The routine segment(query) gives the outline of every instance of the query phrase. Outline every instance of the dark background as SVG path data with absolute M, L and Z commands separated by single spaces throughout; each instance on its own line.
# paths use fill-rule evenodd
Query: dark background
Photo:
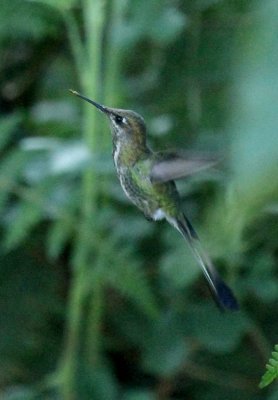
M 7 400 L 61 399 L 66 400 L 167 400 L 277 400 L 277 384 L 260 391 L 258 385 L 277 338 L 277 322 L 278 278 L 277 274 L 278 152 L 278 2 L 269 0 L 263 2 L 212 0 L 181 1 L 151 0 L 48 0 L 42 1 L 2 0 L 0 6 L 0 153 L 0 234 L 1 238 L 0 283 L 0 398 Z M 95 109 L 70 94 L 70 87 L 108 106 L 130 108 L 142 114 L 147 122 L 149 143 L 156 150 L 177 148 L 193 151 L 209 151 L 223 159 L 218 167 L 178 183 L 186 213 L 196 226 L 205 245 L 221 274 L 234 290 L 241 305 L 241 312 L 221 314 L 213 303 L 196 263 L 180 236 L 165 222 L 151 223 L 125 198 L 115 174 L 111 156 L 111 137 L 107 123 Z

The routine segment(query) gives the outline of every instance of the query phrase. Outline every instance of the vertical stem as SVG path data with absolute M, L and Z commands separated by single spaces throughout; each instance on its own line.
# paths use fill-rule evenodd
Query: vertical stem
M 120 69 L 122 57 L 122 49 L 116 38 L 117 34 L 116 30 L 121 26 L 125 9 L 127 4 L 126 0 L 109 0 L 107 10 L 108 13 L 106 23 L 106 30 L 104 58 L 103 63 L 105 80 L 104 83 L 102 97 L 102 103 L 109 106 L 119 108 L 122 106 L 122 96 L 123 92 L 120 80 Z M 110 153 L 112 145 L 110 132 L 108 130 L 108 125 L 106 120 L 102 119 L 101 127 L 103 131 L 101 147 L 103 152 Z M 101 190 L 103 194 L 102 199 L 101 199 L 104 204 L 107 200 L 107 182 L 109 178 L 104 176 L 101 182 Z
M 92 251 L 94 247 L 94 230 L 93 221 L 97 211 L 98 181 L 95 171 L 87 169 L 84 173 L 82 183 L 82 199 L 80 220 L 73 259 L 73 274 L 69 297 L 67 323 L 68 321 L 65 351 L 62 359 L 61 374 L 61 393 L 63 400 L 74 400 L 82 398 L 80 379 L 87 375 L 85 371 L 88 367 L 86 361 L 86 341 L 84 335 L 86 335 L 87 321 L 86 299 L 87 277 L 92 267 Z M 90 97 L 97 98 L 100 91 L 100 84 L 102 57 L 102 41 L 104 22 L 104 0 L 83 0 L 83 6 L 85 33 L 85 43 L 82 44 L 74 19 L 68 15 L 65 20 L 77 70 L 83 91 Z M 99 133 L 97 115 L 87 104 L 81 103 L 83 110 L 82 137 L 92 153 L 98 151 Z M 102 287 L 97 284 L 93 299 L 94 307 L 98 321 L 101 317 L 101 297 L 100 292 Z M 98 330 L 100 324 L 96 324 Z M 94 352 L 99 350 L 95 347 Z
M 188 48 L 188 70 L 189 68 L 187 87 L 187 97 L 186 97 L 188 112 L 188 116 L 190 125 L 190 129 L 193 133 L 198 132 L 200 126 L 200 122 L 202 110 L 201 97 L 201 90 L 200 85 L 198 79 L 198 53 L 200 38 L 200 29 L 201 25 L 200 16 L 200 12 L 196 10 L 192 10 L 190 19 L 191 21 L 190 28 L 188 32 L 188 37 L 189 41 Z
M 115 40 L 115 32 L 118 27 L 122 24 L 123 15 L 125 8 L 127 4 L 125 0 L 110 0 L 110 16 L 108 30 L 107 34 L 107 38 L 105 58 L 105 80 L 104 103 L 115 107 L 120 107 L 122 93 L 119 80 L 120 72 L 120 67 L 122 56 L 122 51 L 121 47 Z
M 70 9 L 65 9 L 67 10 L 63 10 L 62 14 L 67 31 L 69 41 L 76 69 L 79 76 L 82 77 L 83 73 L 84 66 L 86 62 L 83 45 L 77 23 L 75 17 Z
M 86 335 L 84 339 L 85 340 L 86 354 L 86 360 L 89 365 L 94 368 L 98 365 L 99 361 L 99 351 L 101 347 L 101 329 L 103 312 L 104 300 L 103 295 L 102 274 L 95 273 L 94 276 L 94 289 L 89 300 L 90 300 L 89 309 L 87 317 Z M 98 261 L 101 270 L 102 264 L 101 266 L 102 260 Z
M 83 0 L 84 21 L 86 37 L 86 47 L 88 59 L 88 68 L 85 74 L 84 81 L 85 87 L 90 86 L 88 89 L 89 97 L 96 98 L 100 98 L 101 89 L 103 86 L 103 71 L 102 67 L 103 61 L 103 41 L 105 22 L 105 6 L 106 2 L 103 0 Z M 95 280 L 93 289 L 91 294 L 84 340 L 86 359 L 87 363 L 95 365 L 97 364 L 100 343 L 99 339 L 100 333 L 103 307 L 102 294 L 103 289 L 100 275 L 95 274 Z M 84 204 L 84 215 L 88 224 L 88 229 L 84 230 L 89 237 L 93 235 L 93 226 L 92 222 L 95 218 L 97 211 L 97 199 L 100 189 L 99 179 L 96 173 L 90 170 L 85 177 L 85 187 L 84 194 L 87 199 Z M 99 119 L 104 117 L 98 113 L 92 112 L 92 110 L 85 102 L 84 105 L 86 112 L 84 122 L 84 137 L 90 149 L 95 152 L 100 151 L 101 145 L 101 119 Z M 94 268 L 97 268 L 98 261 L 96 262 Z
M 104 41 L 104 30 L 108 31 L 108 35 L 105 38 L 105 47 L 98 72 L 91 69 L 90 72 L 102 77 L 103 83 L 102 88 L 98 88 L 98 91 L 91 98 L 97 98 L 104 97 L 104 103 L 112 105 L 117 102 L 119 96 L 118 87 L 118 82 L 120 59 L 120 51 L 115 45 L 114 34 L 116 25 L 119 24 L 123 7 L 123 1 L 110 0 L 109 3 L 102 1 L 94 2 L 90 0 L 84 0 L 88 9 L 84 8 L 84 17 L 88 41 L 87 49 L 91 58 L 90 65 L 96 69 L 95 61 L 101 50 L 96 46 Z M 86 342 L 86 356 L 88 364 L 96 366 L 98 362 L 99 350 L 101 346 L 101 326 L 104 302 L 103 295 L 103 282 L 102 278 L 106 262 L 106 248 L 105 243 L 101 242 L 98 247 L 98 260 L 95 266 L 94 283 L 94 289 L 91 296 L 89 309 L 87 319 Z M 98 135 L 98 142 L 94 144 L 99 149 L 103 151 L 107 149 L 108 145 L 111 146 L 111 138 L 107 131 L 107 135 L 104 134 L 106 126 L 102 114 L 95 127 L 101 134 Z M 99 192 L 104 192 L 105 179 L 100 179 L 98 183 Z M 93 23 L 92 19 L 87 16 L 98 16 L 98 20 Z M 108 19 L 108 12 L 110 9 L 110 14 Z M 95 25 L 95 29 L 91 28 Z

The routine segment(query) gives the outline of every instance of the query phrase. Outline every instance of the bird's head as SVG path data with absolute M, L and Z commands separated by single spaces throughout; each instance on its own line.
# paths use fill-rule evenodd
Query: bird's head
M 146 128 L 144 120 L 139 114 L 133 111 L 129 110 L 119 109 L 107 107 L 100 104 L 86 97 L 75 91 L 70 90 L 73 94 L 79 97 L 93 105 L 104 114 L 109 118 L 110 124 L 113 140 L 116 141 L 145 145 L 146 139 Z

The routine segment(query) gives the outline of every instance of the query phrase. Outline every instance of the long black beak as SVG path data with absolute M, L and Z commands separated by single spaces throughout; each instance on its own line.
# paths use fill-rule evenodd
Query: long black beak
M 75 95 L 79 97 L 93 105 L 97 108 L 102 112 L 108 114 L 109 112 L 109 110 L 107 108 L 100 104 L 82 95 L 78 92 L 71 89 L 69 89 L 70 92 Z

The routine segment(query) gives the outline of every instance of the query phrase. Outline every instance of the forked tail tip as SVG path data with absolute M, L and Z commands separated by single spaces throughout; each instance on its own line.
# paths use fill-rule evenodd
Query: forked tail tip
M 238 311 L 239 309 L 239 305 L 232 291 L 223 281 L 219 281 L 217 285 L 217 299 L 216 299 L 218 304 L 222 310 Z

